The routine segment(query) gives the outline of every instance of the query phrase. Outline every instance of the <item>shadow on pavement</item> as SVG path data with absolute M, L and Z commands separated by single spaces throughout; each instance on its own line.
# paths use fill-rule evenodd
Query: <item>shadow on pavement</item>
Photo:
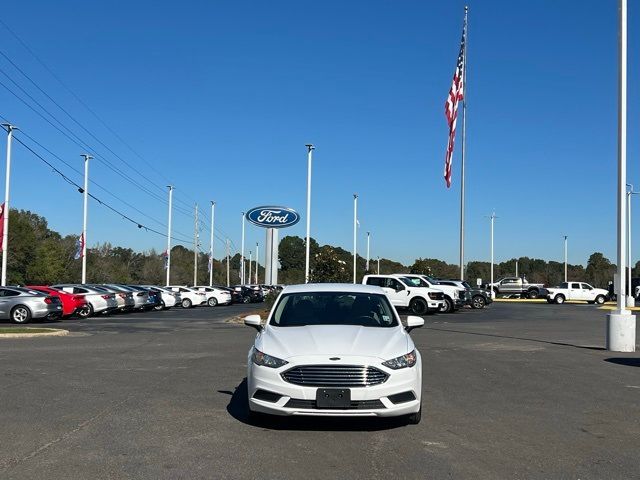
M 640 367 L 640 357 L 614 357 L 610 358 L 606 358 L 605 361 L 611 363 L 619 365 L 636 367 Z
M 274 416 L 268 415 L 259 415 L 254 418 L 249 416 L 247 400 L 247 381 L 245 377 L 233 392 L 226 390 L 217 390 L 220 394 L 232 395 L 226 410 L 230 415 L 237 420 L 247 425 L 268 429 L 279 430 L 324 431 L 372 431 L 387 430 L 408 425 L 404 418 L 377 418 L 373 417 L 363 418 L 333 417 Z
M 581 349 L 596 350 L 606 350 L 602 347 L 583 345 L 577 345 L 564 342 L 558 342 L 546 340 L 527 338 L 503 335 L 485 333 L 448 329 L 443 328 L 425 327 L 424 329 L 444 331 L 446 332 L 489 337 L 510 339 L 534 342 L 560 346 L 567 346 Z

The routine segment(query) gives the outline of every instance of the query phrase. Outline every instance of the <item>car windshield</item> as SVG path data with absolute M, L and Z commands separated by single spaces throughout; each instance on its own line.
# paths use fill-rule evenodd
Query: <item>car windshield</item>
M 271 325 L 283 327 L 330 325 L 351 325 L 369 327 L 394 327 L 399 324 L 386 296 L 378 294 L 346 292 L 305 292 L 287 294 L 283 295 L 277 305 L 270 321 Z
M 466 281 L 463 281 L 462 284 L 466 289 L 470 289 L 472 288 L 470 284 Z

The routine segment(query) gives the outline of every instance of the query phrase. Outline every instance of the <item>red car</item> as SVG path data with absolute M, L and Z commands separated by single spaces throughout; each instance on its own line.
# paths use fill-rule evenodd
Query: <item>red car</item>
M 75 314 L 82 318 L 86 318 L 90 311 L 86 300 L 85 299 L 84 295 L 72 294 L 46 286 L 36 286 L 31 285 L 24 287 L 26 288 L 44 293 L 48 295 L 58 297 L 62 303 L 63 317 L 67 318 Z

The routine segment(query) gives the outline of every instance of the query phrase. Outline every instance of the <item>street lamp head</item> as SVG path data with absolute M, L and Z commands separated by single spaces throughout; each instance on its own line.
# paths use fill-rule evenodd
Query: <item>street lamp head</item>
M 313 144 L 308 144 L 304 145 L 309 149 L 307 150 L 314 150 L 315 148 Z

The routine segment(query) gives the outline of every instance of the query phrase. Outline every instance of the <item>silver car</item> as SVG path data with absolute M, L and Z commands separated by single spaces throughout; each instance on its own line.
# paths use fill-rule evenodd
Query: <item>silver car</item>
M 118 304 L 118 310 L 125 312 L 131 311 L 135 309 L 136 305 L 134 297 L 134 292 L 127 288 L 123 286 L 115 284 L 105 284 L 103 285 L 95 285 L 98 287 L 114 293 L 115 293 Z
M 62 315 L 62 304 L 58 297 L 49 296 L 38 291 L 17 287 L 0 287 L 0 319 L 8 319 L 14 323 L 25 324 L 34 319 L 59 319 Z

